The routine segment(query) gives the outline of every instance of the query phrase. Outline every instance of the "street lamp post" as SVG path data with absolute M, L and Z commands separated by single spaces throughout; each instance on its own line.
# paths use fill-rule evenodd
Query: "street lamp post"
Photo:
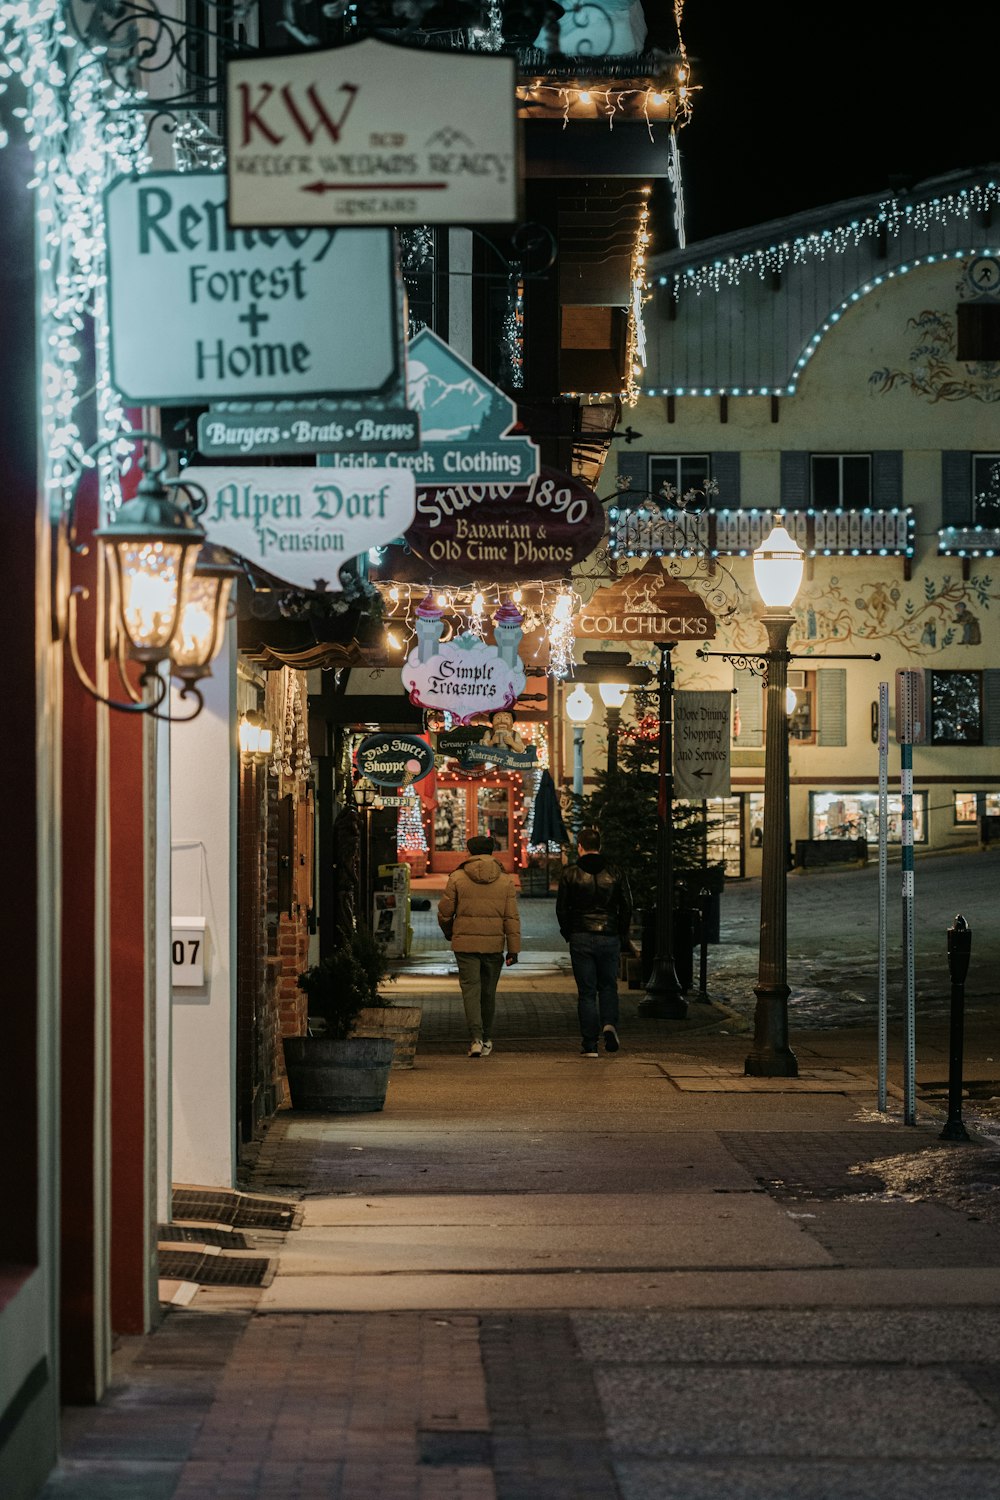
M 574 796 L 576 800 L 574 810 L 574 832 L 578 832 L 580 820 L 579 801 L 583 795 L 583 767 L 584 725 L 591 717 L 593 710 L 593 700 L 580 683 L 577 683 L 572 694 L 567 697 L 564 704 L 565 712 L 573 724 L 573 741 L 574 753 L 573 786 Z
M 687 1016 L 688 1008 L 676 971 L 673 947 L 673 844 L 672 705 L 673 682 L 672 653 L 675 642 L 658 642 L 658 785 L 656 916 L 656 954 L 644 997 L 637 1007 L 638 1013 L 647 1017 L 666 1019 L 682 1019 Z
M 756 586 L 765 607 L 762 619 L 768 636 L 767 667 L 765 760 L 759 963 L 752 1049 L 745 1062 L 746 1075 L 797 1077 L 797 1060 L 788 1043 L 787 906 L 788 794 L 789 790 L 787 694 L 788 682 L 788 636 L 795 617 L 791 608 L 802 581 L 803 552 L 787 532 L 779 515 L 771 532 L 753 555 Z
M 608 737 L 607 770 L 609 777 L 617 774 L 618 764 L 618 743 L 621 721 L 621 710 L 628 692 L 628 684 L 614 680 L 600 682 L 598 686 L 600 695 L 606 710 L 606 725 Z

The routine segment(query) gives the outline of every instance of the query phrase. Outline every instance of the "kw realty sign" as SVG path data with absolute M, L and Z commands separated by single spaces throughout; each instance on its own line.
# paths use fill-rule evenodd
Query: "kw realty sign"
M 191 466 L 183 471 L 184 482 L 200 486 L 207 494 L 207 507 L 199 517 L 210 540 L 294 586 L 310 589 L 322 584 L 330 592 L 340 592 L 339 567 L 373 547 L 383 545 L 406 529 L 414 513 L 415 493 L 412 475 L 396 470 L 379 469 L 362 472 L 320 467 L 262 467 L 232 468 Z
M 105 208 L 109 247 L 109 304 L 112 384 L 127 400 L 136 404 L 205 404 L 217 398 L 371 396 L 399 383 L 402 362 L 396 275 L 391 232 L 381 229 L 347 229 L 234 231 L 227 226 L 226 176 L 216 173 L 158 173 L 116 179 L 105 192 Z
M 674 796 L 683 801 L 730 796 L 731 693 L 723 691 L 680 691 L 673 695 L 674 732 L 673 737 L 673 762 Z
M 519 167 L 514 106 L 516 79 L 514 58 L 395 45 L 369 37 L 338 48 L 231 59 L 227 65 L 227 152 L 230 223 L 243 226 L 329 224 L 461 224 L 514 221 L 518 216 Z

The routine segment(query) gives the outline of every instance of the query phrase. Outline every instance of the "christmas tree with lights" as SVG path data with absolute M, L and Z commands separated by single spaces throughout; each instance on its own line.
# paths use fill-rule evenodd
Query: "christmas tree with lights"
M 403 802 L 399 811 L 397 829 L 397 848 L 400 855 L 427 853 L 428 845 L 423 823 L 421 798 L 413 788 L 409 787 L 403 792 Z

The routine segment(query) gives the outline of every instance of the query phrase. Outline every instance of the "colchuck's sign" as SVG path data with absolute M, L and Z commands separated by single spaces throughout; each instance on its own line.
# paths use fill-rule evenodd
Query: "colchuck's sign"
M 294 586 L 310 589 L 320 585 L 332 592 L 340 591 L 339 567 L 372 547 L 383 545 L 406 529 L 414 511 L 413 476 L 396 470 L 368 470 L 361 472 L 336 468 L 278 467 L 223 468 L 191 466 L 183 471 L 184 481 L 200 486 L 207 494 L 207 507 L 200 517 L 210 540 Z
M 679 642 L 686 640 L 704 641 L 715 637 L 716 620 L 702 598 L 678 580 L 664 573 L 659 561 L 652 561 L 641 569 L 626 575 L 612 586 L 598 591 L 574 619 L 574 632 L 577 637 L 627 641 L 636 640 Z
M 400 581 L 460 584 L 477 577 L 506 582 L 529 578 L 543 580 L 566 578 L 574 565 L 588 558 L 605 534 L 604 510 L 592 490 L 570 475 L 542 467 L 538 479 L 527 486 L 479 484 L 431 488 L 418 484 L 415 519 L 403 538 L 406 547 L 390 547 L 380 568 L 385 577 Z
M 230 398 L 376 395 L 400 380 L 401 354 L 392 236 L 383 229 L 234 231 L 226 225 L 226 177 L 217 173 L 163 173 L 116 179 L 105 192 L 105 208 L 109 246 L 109 303 L 112 385 L 135 404 L 195 404 Z
M 514 103 L 516 79 L 513 58 L 396 46 L 370 37 L 338 48 L 229 60 L 227 67 L 227 155 L 230 223 L 241 226 L 351 224 L 457 224 L 515 221 L 518 216 L 519 171 Z

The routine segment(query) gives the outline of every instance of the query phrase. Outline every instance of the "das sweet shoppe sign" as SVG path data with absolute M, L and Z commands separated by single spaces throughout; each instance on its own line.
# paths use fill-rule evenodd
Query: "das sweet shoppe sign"
M 503 605 L 494 616 L 495 645 L 490 645 L 473 633 L 465 633 L 442 645 L 444 614 L 430 593 L 416 611 L 417 644 L 410 653 L 402 671 L 402 681 L 412 703 L 423 708 L 449 713 L 458 725 L 468 724 L 474 716 L 511 708 L 526 687 L 526 674 L 518 652 L 523 617 L 514 605 Z

